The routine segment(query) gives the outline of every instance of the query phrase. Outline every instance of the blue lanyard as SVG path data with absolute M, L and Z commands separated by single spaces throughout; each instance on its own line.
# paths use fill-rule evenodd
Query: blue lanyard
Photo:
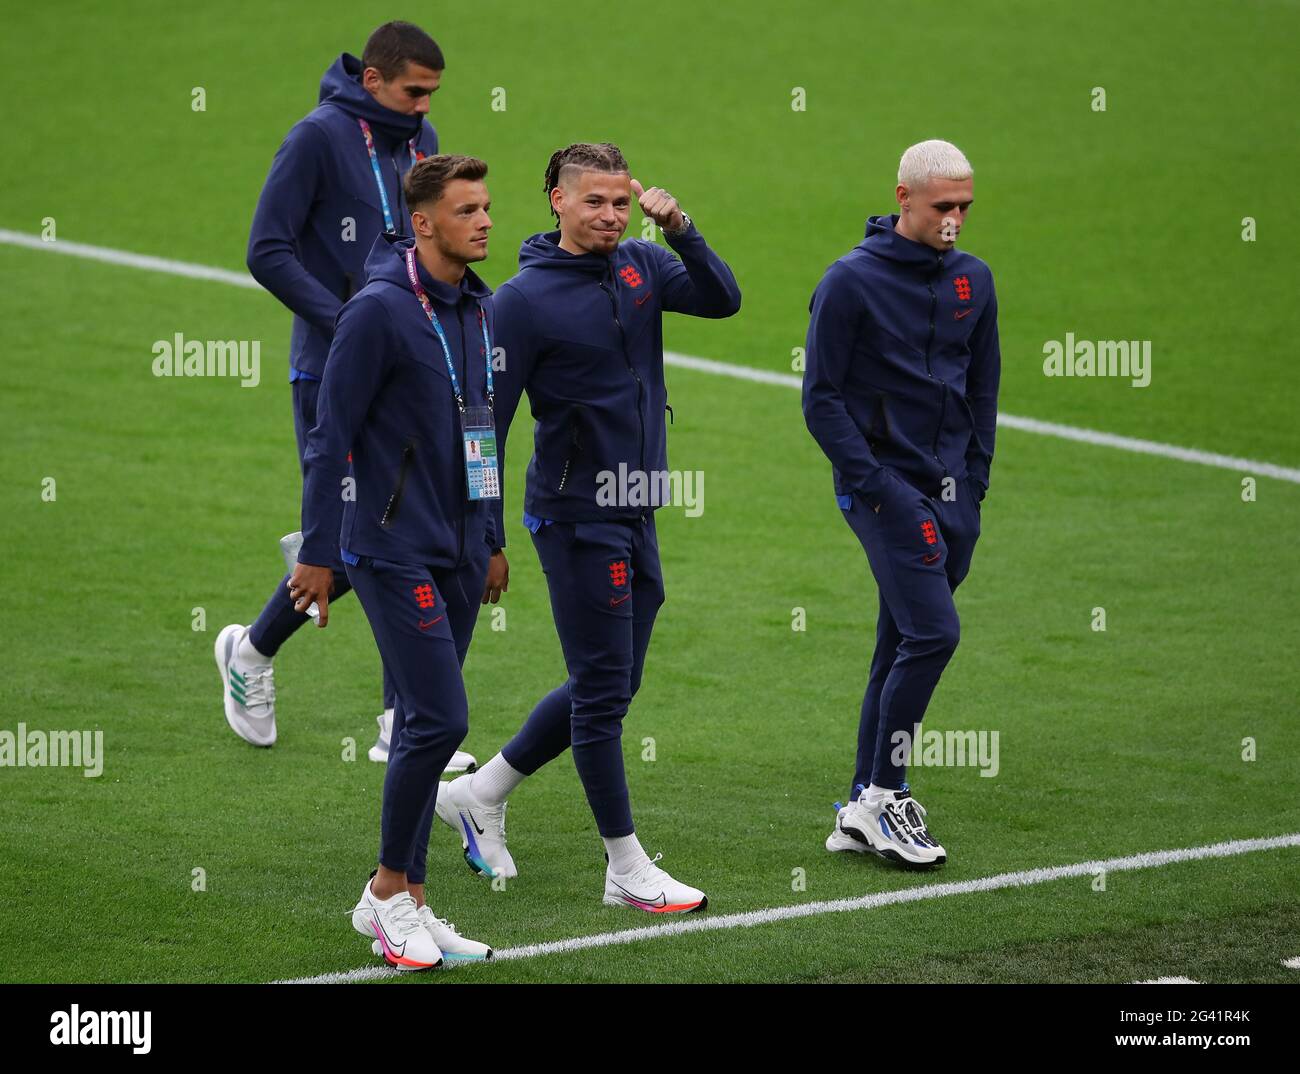
M 440 341 L 456 401 L 461 414 L 465 413 L 465 402 L 460 387 L 445 332 L 431 302 L 419 281 L 414 246 L 406 250 L 405 257 L 408 278 L 415 294 L 421 303 Z M 494 405 L 494 389 L 492 371 L 492 351 L 486 326 L 486 318 L 480 304 L 477 313 L 484 344 L 487 404 L 490 410 Z
M 363 133 L 369 158 L 378 188 L 380 197 L 385 224 L 385 229 L 388 234 L 396 231 L 391 213 L 370 127 L 364 119 L 357 119 Z M 418 161 L 416 146 L 416 139 L 411 139 L 408 144 L 412 166 Z

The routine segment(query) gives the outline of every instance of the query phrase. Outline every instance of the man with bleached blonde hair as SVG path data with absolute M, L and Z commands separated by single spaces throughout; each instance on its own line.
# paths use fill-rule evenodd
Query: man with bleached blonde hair
M 909 868 L 944 864 L 948 853 L 927 828 L 924 808 L 910 796 L 905 763 L 940 676 L 958 644 L 959 624 L 952 594 L 967 574 L 980 528 L 980 503 L 987 492 L 994 442 L 1000 363 L 996 301 L 991 270 L 982 260 L 954 248 L 973 199 L 973 171 L 965 155 L 953 144 L 933 139 L 909 147 L 901 157 L 895 194 L 899 213 L 869 218 L 865 240 L 829 268 L 812 297 L 802 404 L 808 428 L 832 463 L 837 503 L 865 550 L 879 589 L 877 640 L 859 722 L 857 763 L 848 805 L 839 807 L 827 850 L 873 852 Z

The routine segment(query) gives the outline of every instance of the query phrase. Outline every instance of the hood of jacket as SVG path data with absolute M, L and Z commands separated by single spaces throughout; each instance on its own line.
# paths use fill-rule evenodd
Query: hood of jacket
M 366 283 L 380 281 L 388 282 L 409 291 L 410 283 L 406 265 L 406 252 L 415 247 L 415 238 L 382 232 L 376 239 L 365 262 Z M 434 279 L 416 257 L 416 265 L 420 283 L 432 299 L 447 305 L 455 305 L 463 295 L 482 301 L 493 292 L 468 265 L 458 286 Z
M 607 276 L 611 271 L 612 257 L 593 253 L 578 255 L 572 254 L 560 248 L 560 230 L 535 234 L 522 243 L 519 254 L 519 269 L 536 268 L 573 272 L 579 274 L 600 277 Z
M 871 216 L 867 223 L 865 237 L 860 247 L 875 255 L 891 261 L 921 269 L 933 271 L 942 252 L 925 244 L 907 238 L 895 230 L 899 218 L 898 214 Z
M 405 114 L 394 111 L 380 104 L 364 87 L 361 80 L 363 69 L 360 59 L 348 53 L 343 53 L 328 68 L 320 81 L 319 104 L 333 104 L 356 118 L 365 120 L 373 129 L 392 141 L 403 142 L 419 137 L 424 118 L 422 114 Z

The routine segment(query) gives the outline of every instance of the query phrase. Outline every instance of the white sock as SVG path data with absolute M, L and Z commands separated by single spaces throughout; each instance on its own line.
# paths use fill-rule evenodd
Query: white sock
M 627 875 L 648 860 L 648 856 L 643 849 L 635 833 L 626 836 L 609 838 L 602 837 L 609 859 L 609 871 L 618 875 Z
M 893 797 L 896 792 L 890 789 L 882 788 L 872 783 L 861 796 L 861 799 L 865 801 L 868 805 L 873 807 L 878 806 L 882 802 Z
M 470 778 L 470 788 L 476 798 L 485 806 L 498 805 L 505 801 L 511 792 L 525 779 L 526 775 L 513 768 L 504 758 L 502 754 L 498 753 L 484 765 L 477 769 Z
M 273 661 L 273 657 L 268 657 L 257 650 L 251 641 L 251 631 L 245 631 L 236 649 L 236 657 L 241 664 L 260 666 L 270 665 Z

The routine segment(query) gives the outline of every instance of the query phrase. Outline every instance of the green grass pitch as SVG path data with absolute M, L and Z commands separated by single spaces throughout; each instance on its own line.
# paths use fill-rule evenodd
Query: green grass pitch
M 550 151 L 575 139 L 619 142 L 640 181 L 670 187 L 739 277 L 745 308 L 725 323 L 666 319 L 670 349 L 786 374 L 806 329 L 807 299 L 827 264 L 860 240 L 866 216 L 890 211 L 898 154 L 922 137 L 953 139 L 974 162 L 977 200 L 961 244 L 993 265 L 1000 293 L 1004 412 L 1300 467 L 1293 256 L 1300 11 L 1275 3 L 963 3 L 900 13 L 855 3 L 663 3 L 620 26 L 559 19 L 540 5 L 482 3 L 420 20 L 449 58 L 431 113 L 446 149 L 486 158 L 496 226 L 483 276 L 495 286 L 513 273 L 519 241 L 548 226 L 541 176 Z M 675 874 L 708 889 L 711 915 L 767 908 L 1110 857 L 1300 831 L 1299 485 L 1261 476 L 1253 503 L 1242 500 L 1243 473 L 1002 429 L 973 569 L 959 594 L 963 641 L 934 698 L 927 727 L 998 731 L 1001 769 L 921 768 L 912 781 L 952 859 L 937 876 L 917 876 L 821 846 L 848 781 L 875 620 L 875 584 L 832 496 L 829 466 L 804 428 L 796 390 L 671 368 L 670 466 L 706 471 L 704 515 L 659 514 L 668 597 L 623 739 L 641 841 Z M 271 981 L 374 964 L 346 916 L 376 855 L 381 767 L 364 759 L 378 709 L 379 660 L 360 607 L 341 600 L 326 632 L 303 631 L 277 659 L 279 744 L 260 752 L 233 738 L 222 717 L 211 643 L 223 623 L 252 621 L 279 574 L 275 538 L 297 526 L 299 488 L 286 379 L 290 315 L 268 294 L 0 244 L 5 381 L 0 397 L 1 728 L 102 729 L 104 772 L 0 767 L 0 979 L 7 981 Z M 240 271 L 253 205 L 279 139 L 313 104 L 324 67 L 397 11 L 379 3 L 317 2 L 307 15 L 253 2 L 182 9 L 137 1 L 121 5 L 58 4 L 8 14 L 0 51 L 0 228 L 36 235 L 51 216 L 60 238 Z M 1129 981 L 1173 974 L 1211 981 L 1296 981 L 1300 850 L 1289 848 L 1109 876 L 1103 892 L 1086 878 L 476 967 L 434 981 Z M 601 906 L 601 844 L 567 755 L 521 787 L 510 802 L 510 842 L 522 875 L 499 892 L 469 872 L 449 831 L 434 825 L 429 902 L 470 934 L 505 948 L 651 924 L 645 916 Z M 466 748 L 486 760 L 564 672 L 537 559 L 518 520 L 525 452 L 514 451 L 506 486 L 512 580 L 503 632 L 482 617 L 466 670 L 472 717 Z M 262 340 L 262 384 L 153 378 L 151 344 L 174 336 Z M 1069 332 L 1081 339 L 1151 339 L 1152 385 L 1043 377 L 1042 344 Z

